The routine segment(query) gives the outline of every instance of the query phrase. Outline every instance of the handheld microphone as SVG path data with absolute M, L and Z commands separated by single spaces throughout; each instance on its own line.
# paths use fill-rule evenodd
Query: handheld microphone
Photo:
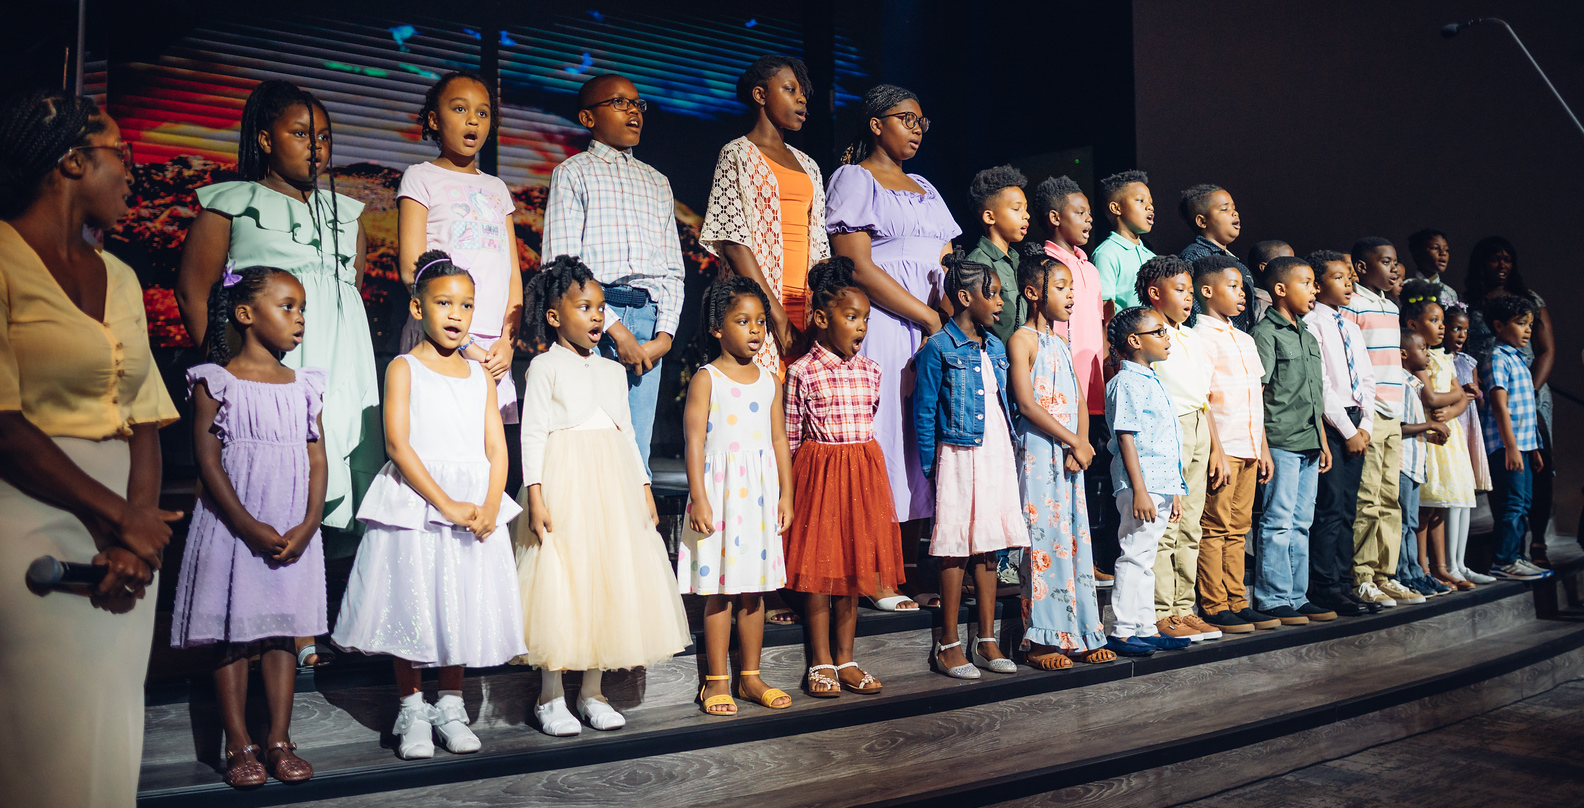
M 26 580 L 31 587 L 41 590 L 53 588 L 75 586 L 98 586 L 108 571 L 107 566 L 73 562 L 62 562 L 51 556 L 41 556 L 33 561 L 29 566 L 26 573 Z
M 1459 23 L 1450 23 L 1442 27 L 1441 33 L 1444 38 L 1451 38 L 1456 36 L 1462 31 L 1468 28 L 1487 22 L 1488 18 L 1479 18 Z

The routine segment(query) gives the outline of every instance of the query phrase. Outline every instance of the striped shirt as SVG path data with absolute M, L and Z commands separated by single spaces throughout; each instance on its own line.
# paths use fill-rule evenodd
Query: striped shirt
M 882 368 L 877 362 L 859 354 L 844 360 L 817 341 L 810 352 L 792 363 L 787 369 L 785 387 L 785 419 L 790 451 L 795 452 L 803 440 L 834 444 L 866 443 L 874 438 L 874 416 L 878 409 Z
M 1255 341 L 1250 335 L 1236 328 L 1230 323 L 1205 313 L 1199 316 L 1195 327 L 1213 369 L 1209 397 L 1209 407 L 1225 454 L 1230 457 L 1258 460 L 1265 438 L 1261 379 L 1264 373 Z
M 1425 433 L 1402 439 L 1402 463 L 1401 472 L 1418 484 L 1422 484 L 1426 481 L 1428 448 Z M 1403 382 L 1405 397 L 1402 424 L 1419 424 L 1425 422 L 1424 408 L 1420 396 L 1424 384 L 1405 369 L 1399 369 L 1400 377 Z
M 548 260 L 563 254 L 579 257 L 603 286 L 629 286 L 645 290 L 656 305 L 656 332 L 676 335 L 684 296 L 684 269 L 673 195 L 667 177 L 633 156 L 630 150 L 618 150 L 598 141 L 591 141 L 589 149 L 565 160 L 552 171 L 544 222 L 541 256 Z M 607 309 L 607 328 L 613 323 L 611 312 Z
M 1401 369 L 1401 327 L 1398 306 L 1383 295 L 1375 292 L 1362 284 L 1357 284 L 1350 304 L 1341 310 L 1343 315 L 1359 326 L 1375 373 L 1375 410 L 1380 416 L 1391 419 L 1401 419 L 1404 398 Z
M 1533 451 L 1541 449 L 1538 435 L 1536 398 L 1531 372 L 1520 349 L 1498 341 L 1490 356 L 1489 366 L 1482 380 L 1486 394 L 1486 411 L 1481 414 L 1487 454 L 1503 450 L 1505 446 L 1495 412 L 1495 404 L 1489 392 L 1500 387 L 1507 392 L 1507 407 L 1518 451 Z

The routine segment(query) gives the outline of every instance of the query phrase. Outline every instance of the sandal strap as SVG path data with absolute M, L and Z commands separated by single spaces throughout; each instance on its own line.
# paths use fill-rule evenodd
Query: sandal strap
M 951 648 L 960 647 L 962 644 L 960 640 L 949 644 L 944 645 L 937 643 L 935 653 L 938 654 Z
M 730 680 L 731 678 L 730 674 L 724 675 L 710 675 L 706 674 L 703 678 L 707 681 L 721 681 Z
M 840 671 L 849 668 L 854 668 L 859 667 L 855 661 L 851 661 L 849 662 L 834 666 L 834 670 Z
M 296 743 L 288 741 L 280 741 L 269 745 L 269 751 L 281 750 L 288 751 L 294 751 L 298 748 Z
M 835 671 L 839 670 L 838 666 L 830 664 L 823 664 L 821 665 L 814 665 L 809 667 L 808 670 L 811 674 L 817 671 L 825 669 Z M 848 663 L 849 665 L 854 663 Z
M 995 644 L 998 641 L 993 637 L 981 637 L 976 640 L 976 644 L 989 643 Z
M 756 676 L 760 675 L 761 671 L 757 669 L 753 670 L 743 670 L 739 671 L 739 676 Z
M 237 756 L 246 755 L 251 755 L 255 756 L 262 751 L 258 745 L 254 744 L 250 744 L 245 746 L 240 750 L 234 752 L 230 751 L 226 751 L 226 760 L 228 762 Z

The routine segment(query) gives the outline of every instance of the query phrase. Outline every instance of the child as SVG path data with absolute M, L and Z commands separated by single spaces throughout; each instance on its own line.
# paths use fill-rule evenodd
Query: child
M 1141 305 L 1141 299 L 1135 291 L 1135 282 L 1140 266 L 1157 255 L 1142 241 L 1142 236 L 1152 231 L 1154 219 L 1154 208 L 1146 173 L 1139 170 L 1130 170 L 1108 176 L 1101 181 L 1101 191 L 1112 230 L 1105 240 L 1093 250 L 1092 259 L 1100 274 L 1106 320 L 1122 309 Z
M 1476 359 L 1463 351 L 1468 339 L 1471 324 L 1467 309 L 1462 303 L 1453 303 L 1446 307 L 1447 352 L 1453 357 L 1458 384 L 1474 395 L 1474 402 L 1481 402 L 1483 398 L 1480 386 Z M 1469 532 L 1471 511 L 1466 509 L 1448 510 L 1448 565 L 1464 578 L 1477 584 L 1495 583 L 1495 578 L 1474 571 L 1467 566 L 1465 557 Z M 1479 417 L 1479 407 L 1472 404 L 1464 410 L 1459 420 L 1464 432 L 1473 471 L 1476 492 L 1490 491 L 1492 487 L 1490 470 L 1484 443 L 1483 429 Z
M 1168 357 L 1151 365 L 1171 398 L 1182 439 L 1181 456 L 1186 493 L 1181 499 L 1181 518 L 1167 526 L 1155 558 L 1154 574 L 1157 627 L 1162 634 L 1197 641 L 1220 638 L 1223 633 L 1195 615 L 1197 561 L 1206 488 L 1220 488 L 1227 481 L 1228 469 L 1213 419 L 1208 410 L 1214 366 L 1198 333 L 1186 325 L 1193 315 L 1195 300 L 1192 267 L 1177 256 L 1157 256 L 1138 269 L 1135 293 L 1164 319 L 1171 348 Z
M 1178 213 L 1196 234 L 1195 239 L 1178 253 L 1180 258 L 1191 263 L 1206 255 L 1221 254 L 1236 258 L 1229 246 L 1239 235 L 1241 228 L 1240 217 L 1230 194 L 1219 186 L 1211 184 L 1199 184 L 1182 191 Z M 1250 331 L 1256 321 L 1252 312 L 1247 311 L 1231 319 L 1234 326 L 1246 332 Z M 1254 282 L 1246 266 L 1240 261 L 1238 267 L 1246 288 L 1253 288 Z
M 1385 606 L 1387 601 L 1413 598 L 1414 594 L 1391 579 L 1396 572 L 1402 529 L 1402 512 L 1398 494 L 1402 453 L 1401 418 L 1403 402 L 1399 308 L 1388 296 L 1400 268 L 1391 242 L 1377 236 L 1358 239 L 1350 252 L 1355 276 L 1354 295 L 1340 313 L 1359 326 L 1376 378 L 1372 425 L 1360 480 L 1353 534 L 1353 584 L 1359 598 Z
M 1204 622 L 1225 633 L 1250 633 L 1258 629 L 1273 629 L 1281 625 L 1279 619 L 1254 611 L 1248 602 L 1245 584 L 1245 538 L 1251 528 L 1257 483 L 1268 483 L 1273 467 L 1265 436 L 1261 380 L 1264 370 L 1254 338 L 1232 326 L 1231 319 L 1247 308 L 1242 274 L 1233 258 L 1223 255 L 1207 255 L 1195 261 L 1195 279 L 1202 310 L 1195 325 L 1213 369 L 1208 402 L 1228 466 L 1225 484 L 1206 493 L 1196 577 Z
M 304 288 L 289 272 L 265 266 L 226 273 L 212 288 L 208 303 L 207 351 L 210 362 L 189 369 L 188 381 L 194 406 L 194 447 L 203 484 L 184 551 L 171 626 L 171 647 L 186 648 L 218 643 L 214 684 L 227 734 L 225 783 L 239 789 L 264 785 L 266 776 L 245 724 L 250 655 L 258 653 L 272 720 L 265 748 L 273 776 L 284 782 L 301 782 L 313 776 L 312 766 L 294 754 L 289 729 L 296 672 L 294 638 L 326 632 L 324 549 L 318 533 L 325 497 L 326 461 L 319 416 L 327 372 L 318 368 L 290 369 L 279 360 L 302 342 Z M 233 356 L 226 341 L 228 324 L 241 335 L 239 351 Z
M 391 459 L 374 482 L 357 517 L 366 524 L 332 639 L 347 649 L 392 655 L 401 708 L 392 732 L 399 737 L 398 755 L 404 759 L 433 757 L 431 726 L 449 752 L 478 752 L 481 742 L 470 730 L 461 692 L 463 668 L 500 666 L 523 652 L 522 621 L 509 541 L 494 532 L 522 512 L 515 502 L 503 496 L 508 460 L 496 388 L 484 367 L 460 355 L 469 331 L 476 292 L 471 277 L 442 251 L 430 251 L 419 258 L 409 312 L 420 321 L 424 340 L 388 366 L 385 376 L 385 434 Z M 421 693 L 421 668 L 439 667 L 439 701 L 429 706 Z
M 624 375 L 619 364 L 598 354 L 607 307 L 600 285 L 579 259 L 561 254 L 532 279 L 525 319 L 533 343 L 551 346 L 532 361 L 526 375 L 522 440 L 524 492 L 529 518 L 519 524 L 515 537 L 526 652 L 516 662 L 541 668 L 541 692 L 534 711 L 543 732 L 553 736 L 579 735 L 582 725 L 568 711 L 562 681 L 564 670 L 584 670 L 577 705 L 578 715 L 596 730 L 618 730 L 626 722 L 602 694 L 602 672 L 651 665 L 682 651 L 692 639 L 663 540 L 655 530 L 659 520 L 628 406 Z
M 1491 508 L 1496 524 L 1495 550 L 1489 575 L 1502 580 L 1539 580 L 1553 574 L 1528 562 L 1522 555 L 1522 541 L 1529 528 L 1533 474 L 1542 468 L 1533 381 L 1522 351 L 1530 339 L 1535 315 L 1534 305 L 1526 296 L 1506 295 L 1485 300 L 1485 317 L 1498 338 L 1483 372 L 1485 411 L 1481 413 L 1492 478 Z
M 707 595 L 704 614 L 707 673 L 700 699 L 706 715 L 734 715 L 737 710 L 728 687 L 733 605 L 736 601 L 741 670 L 738 694 L 773 710 L 791 706 L 786 692 L 766 686 L 758 674 L 764 627 L 762 592 L 773 592 L 785 583 L 782 536 L 791 523 L 791 465 L 777 376 L 754 363 L 767 337 L 769 300 L 759 283 L 736 275 L 713 283 L 704 295 L 705 327 L 720 349 L 719 355 L 691 378 L 684 415 L 689 487 L 689 528 L 678 547 L 677 576 L 681 593 Z
M 1120 523 L 1118 530 L 1121 554 L 1117 562 L 1112 601 L 1115 623 L 1106 647 L 1122 656 L 1149 656 L 1157 649 L 1178 650 L 1191 646 L 1191 640 L 1159 634 L 1154 611 L 1154 562 L 1158 544 L 1170 525 L 1181 517 L 1182 497 L 1188 492 L 1181 471 L 1181 432 L 1173 401 L 1150 365 L 1168 358 L 1171 344 L 1168 324 L 1154 309 L 1135 306 L 1115 314 L 1108 327 L 1109 343 L 1121 360 L 1121 370 L 1106 384 L 1106 416 L 1111 425 L 1111 474 Z
M 1310 564 L 1309 601 L 1316 606 L 1348 617 L 1377 612 L 1383 607 L 1366 602 L 1353 593 L 1353 536 L 1359 485 L 1374 418 L 1365 419 L 1375 402 L 1375 379 L 1358 326 L 1338 312 L 1349 303 L 1353 294 L 1353 269 L 1345 256 L 1333 250 L 1316 250 L 1304 258 L 1317 274 L 1317 303 L 1304 319 L 1307 328 L 1318 340 L 1322 359 L 1324 436 L 1333 461 L 1330 470 L 1320 475 L 1314 522 L 1310 532 Z
M 1008 343 L 1009 382 L 1017 408 L 1018 477 L 1031 545 L 1021 565 L 1025 660 L 1042 671 L 1072 668 L 1074 657 L 1090 664 L 1116 660 L 1116 654 L 1106 648 L 1102 614 L 1096 595 L 1088 514 L 1084 496 L 1083 473 L 1095 456 L 1088 438 L 1088 415 L 1065 342 L 1051 328 L 1070 317 L 1072 275 L 1066 266 L 1045 255 L 1021 265 L 1016 285 L 1029 308 L 1028 319 Z
M 541 256 L 576 255 L 602 287 L 609 325 L 599 347 L 601 355 L 625 365 L 633 430 L 647 475 L 655 409 L 658 399 L 663 358 L 670 350 L 681 314 L 684 288 L 684 270 L 672 191 L 666 177 L 631 154 L 639 143 L 647 104 L 631 81 L 615 73 L 589 78 L 578 90 L 578 120 L 592 136 L 588 150 L 566 159 L 552 171 L 545 213 Z
M 1312 617 L 1327 619 L 1326 610 L 1313 608 L 1306 599 L 1310 529 L 1316 500 L 1319 475 L 1330 470 L 1332 460 L 1323 433 L 1323 373 L 1318 343 L 1300 319 L 1314 307 L 1315 285 L 1313 269 L 1299 258 L 1281 257 L 1268 262 L 1263 276 L 1274 303 L 1252 331 L 1263 369 L 1265 428 L 1273 463 L 1273 475 L 1265 487 L 1256 554 L 1259 566 L 1254 585 L 1256 608 L 1280 620 L 1283 625 L 1306 625 Z
M 1012 335 L 1027 318 L 1029 303 L 1020 295 L 1014 297 L 1010 292 L 1018 288 L 1019 252 L 1011 246 L 1023 241 L 1029 226 L 1028 202 L 1023 191 L 1028 179 L 1013 165 L 1003 165 L 981 171 L 973 177 L 969 189 L 970 210 L 979 212 L 983 234 L 974 250 L 967 254 L 967 260 L 991 267 L 1000 282 L 1005 307 L 989 330 L 1004 344 L 1008 343 Z
M 1444 310 L 1459 303 L 1459 298 L 1455 290 L 1444 281 L 1450 258 L 1450 248 L 1446 235 L 1438 230 L 1427 228 L 1416 232 L 1408 237 L 1408 249 L 1416 267 L 1412 277 L 1427 280 L 1437 286 L 1436 298 Z
M 880 365 L 858 353 L 867 333 L 870 306 L 867 296 L 853 283 L 853 262 L 839 255 L 817 265 L 810 272 L 811 326 L 817 338 L 810 351 L 788 366 L 785 389 L 786 430 L 793 459 L 793 522 L 786 542 L 787 588 L 806 593 L 805 612 L 811 655 L 805 687 L 810 697 L 836 698 L 844 688 L 859 694 L 879 694 L 883 684 L 853 661 L 858 596 L 897 586 L 903 581 L 901 539 L 883 455 L 875 437 L 874 418 L 880 406 Z
M 1292 257 L 1296 255 L 1291 246 L 1284 241 L 1276 240 L 1265 240 L 1254 243 L 1249 252 L 1247 266 L 1252 273 L 1254 303 L 1253 308 L 1253 322 L 1259 321 L 1272 303 L 1269 293 L 1264 287 L 1263 274 L 1266 265 L 1275 258 L 1285 256 Z
M 495 381 L 504 424 L 518 423 L 517 391 L 511 373 L 516 328 L 521 319 L 522 289 L 512 217 L 516 204 L 503 181 L 478 169 L 477 154 L 499 130 L 499 103 L 493 88 L 471 71 L 446 73 L 428 90 L 419 117 L 422 139 L 436 141 L 441 153 L 435 160 L 411 165 L 404 173 L 398 193 L 398 235 L 399 269 L 404 285 L 411 287 L 418 257 L 428 250 L 445 250 L 478 284 L 472 330 L 462 352 L 465 357 L 482 363 Z M 410 350 L 422 337 L 417 321 L 409 318 L 402 334 L 402 351 Z
M 1405 391 L 1402 424 L 1403 446 L 1401 475 L 1399 482 L 1400 499 L 1403 504 L 1403 529 L 1398 567 L 1393 579 L 1409 592 L 1409 597 L 1372 605 L 1388 607 L 1405 604 L 1423 603 L 1427 597 L 1437 596 L 1449 590 L 1437 590 L 1420 563 L 1420 487 L 1426 479 L 1427 447 L 1445 443 L 1449 431 L 1447 424 L 1427 419 L 1422 401 L 1424 386 L 1417 375 L 1430 366 L 1430 354 L 1424 337 L 1412 329 L 1404 328 L 1402 332 L 1402 379 Z
M 1467 444 L 1459 418 L 1472 401 L 1472 395 L 1458 384 L 1453 359 L 1443 348 L 1445 329 L 1442 306 L 1437 302 L 1438 288 L 1428 280 L 1416 279 L 1406 283 L 1402 294 L 1401 315 L 1404 326 L 1420 334 L 1428 345 L 1437 346 L 1428 354 L 1428 369 L 1414 372 L 1424 386 L 1421 396 L 1432 421 L 1444 424 L 1450 429 L 1445 441 L 1427 447 L 1425 478 L 1418 493 L 1422 512 L 1418 533 L 1420 548 L 1428 547 L 1429 553 L 1420 552 L 1421 564 L 1441 586 L 1462 591 L 1473 589 L 1475 585 L 1452 571 L 1448 562 L 1446 530 L 1449 510 L 1472 510 L 1475 505 L 1473 470 L 1466 450 Z
M 1030 544 L 1019 501 L 1012 441 L 1011 411 L 1006 392 L 1007 356 L 1002 342 L 987 330 L 1003 309 L 999 278 L 989 266 L 969 261 L 958 251 L 946 257 L 945 294 L 954 313 L 943 329 L 926 339 L 916 357 L 917 374 L 911 407 L 922 468 L 936 482 L 936 518 L 929 553 L 940 561 L 941 604 L 944 626 L 930 666 L 955 679 L 978 679 L 976 665 L 998 673 L 1015 673 L 1015 664 L 1000 652 L 994 634 L 996 574 L 995 552 Z M 962 653 L 957 621 L 965 567 L 971 567 L 977 596 L 978 630 L 970 656 Z

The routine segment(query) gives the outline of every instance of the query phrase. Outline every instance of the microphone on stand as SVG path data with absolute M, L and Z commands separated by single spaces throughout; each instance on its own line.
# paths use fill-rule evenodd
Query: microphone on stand
M 1510 25 L 1505 21 L 1498 18 L 1479 18 L 1459 23 L 1457 22 L 1447 24 L 1441 28 L 1441 33 L 1444 38 L 1453 38 L 1465 29 L 1487 23 L 1495 23 L 1506 29 L 1525 56 L 1557 99 L 1580 132 L 1584 134 L 1584 126 L 1568 104 Z
M 1479 18 L 1459 23 L 1456 22 L 1445 25 L 1441 30 L 1442 36 L 1449 39 L 1458 35 L 1462 30 L 1479 25 L 1488 21 L 1490 18 Z
M 108 571 L 107 566 L 73 562 L 62 562 L 51 556 L 42 556 L 32 561 L 26 572 L 26 580 L 30 587 L 38 591 L 73 586 L 98 586 Z

